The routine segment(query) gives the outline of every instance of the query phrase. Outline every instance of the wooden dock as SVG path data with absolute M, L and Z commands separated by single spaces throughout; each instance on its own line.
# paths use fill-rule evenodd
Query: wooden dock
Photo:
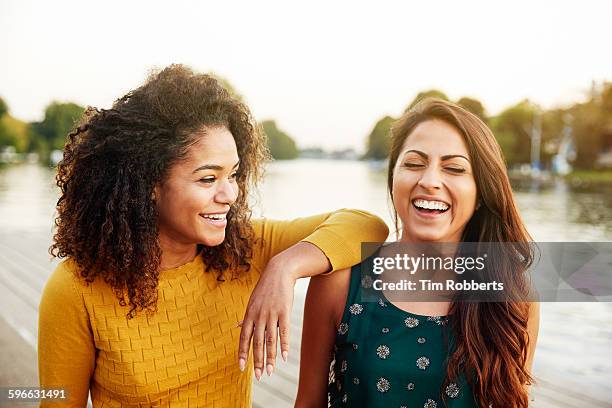
M 47 252 L 51 237 L 50 231 L 41 231 L 36 234 L 2 230 L 0 234 L 0 348 L 0 386 L 36 386 L 36 363 L 37 309 L 42 290 L 49 274 L 55 266 Z M 264 376 L 260 383 L 254 382 L 253 406 L 260 408 L 292 407 L 297 388 L 303 304 L 307 281 L 298 282 L 293 310 L 291 352 L 287 363 L 280 361 L 272 377 Z M 601 392 L 593 393 L 584 387 L 573 382 L 571 376 L 556 372 L 553 367 L 541 367 L 541 373 L 536 363 L 535 374 L 539 384 L 534 388 L 532 406 L 542 408 L 596 408 L 612 407 L 612 396 Z

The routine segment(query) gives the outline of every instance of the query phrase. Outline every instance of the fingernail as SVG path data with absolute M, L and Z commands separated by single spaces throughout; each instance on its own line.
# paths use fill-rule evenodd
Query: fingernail
M 266 368 L 267 374 L 270 377 L 272 375 L 273 371 L 274 368 L 272 364 L 268 364 Z
M 288 351 L 282 351 L 282 357 L 285 362 L 287 362 L 288 355 Z
M 255 376 L 258 382 L 260 381 L 261 375 L 261 369 L 259 368 L 255 368 Z
M 240 358 L 239 361 L 239 368 L 242 373 L 245 370 L 246 362 L 244 358 Z

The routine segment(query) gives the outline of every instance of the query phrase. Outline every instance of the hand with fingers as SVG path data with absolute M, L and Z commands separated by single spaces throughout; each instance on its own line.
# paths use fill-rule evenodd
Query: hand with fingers
M 280 336 L 280 349 L 283 360 L 287 361 L 289 350 L 289 322 L 293 303 L 294 287 L 297 278 L 283 267 L 282 262 L 276 262 L 272 259 L 267 266 L 250 297 L 245 316 L 240 325 L 241 329 L 239 351 L 239 365 L 241 372 L 245 369 L 252 337 L 254 369 L 255 376 L 259 382 L 264 369 L 264 360 L 266 373 L 271 376 L 275 367 L 278 347 L 276 342 Z
M 305 241 L 301 241 L 274 256 L 268 263 L 250 297 L 244 319 L 241 324 L 241 329 L 239 349 L 239 368 L 244 371 L 248 357 L 252 337 L 253 349 L 254 373 L 259 382 L 264 369 L 264 351 L 265 353 L 265 369 L 269 376 L 274 371 L 278 346 L 277 342 L 280 338 L 280 349 L 283 360 L 287 361 L 289 351 L 290 331 L 290 318 L 293 304 L 295 284 L 298 278 L 308 277 L 331 271 L 333 267 L 326 255 L 315 245 Z

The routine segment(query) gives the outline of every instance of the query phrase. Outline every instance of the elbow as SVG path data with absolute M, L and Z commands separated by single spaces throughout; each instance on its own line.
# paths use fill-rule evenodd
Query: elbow
M 387 225 L 382 218 L 376 215 L 369 212 L 363 210 L 353 209 L 348 210 L 358 214 L 365 218 L 364 224 L 367 228 L 367 230 L 372 232 L 373 236 L 376 238 L 375 242 L 384 242 L 387 238 L 389 233 L 389 229 Z

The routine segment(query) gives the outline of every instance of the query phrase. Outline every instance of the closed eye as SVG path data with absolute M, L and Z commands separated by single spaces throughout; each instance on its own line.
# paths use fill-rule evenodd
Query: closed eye
M 446 167 L 445 169 L 452 172 L 457 173 L 465 173 L 466 170 L 464 168 Z
M 423 164 L 409 163 L 404 163 L 404 167 L 411 168 L 415 168 L 424 167 L 424 165 Z
M 208 177 L 205 177 L 200 179 L 199 182 L 209 184 L 214 183 L 216 180 L 216 178 L 212 176 Z

